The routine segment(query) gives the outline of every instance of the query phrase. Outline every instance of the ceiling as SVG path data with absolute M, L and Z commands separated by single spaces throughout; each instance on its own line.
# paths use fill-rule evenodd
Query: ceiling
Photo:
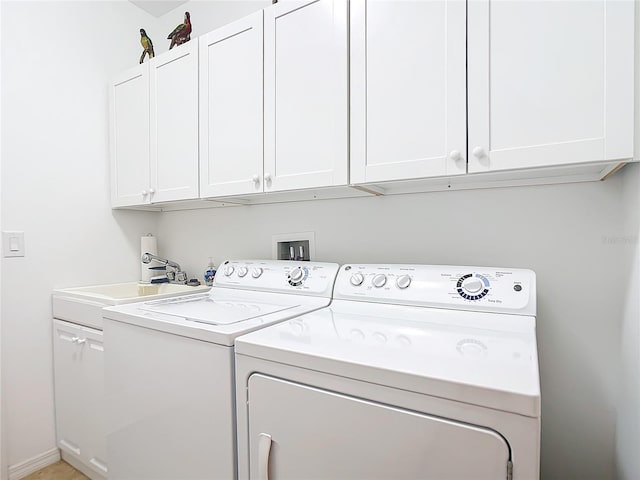
M 187 0 L 171 1 L 173 0 L 130 0 L 133 4 L 149 13 L 150 14 L 156 17 L 159 17 L 167 13 L 182 4 L 187 3 Z

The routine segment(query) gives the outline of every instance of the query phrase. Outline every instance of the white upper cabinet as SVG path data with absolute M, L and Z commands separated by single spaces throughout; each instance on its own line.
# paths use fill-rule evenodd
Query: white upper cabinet
M 110 98 L 111 120 L 111 177 L 112 207 L 139 205 L 149 203 L 149 63 L 146 63 L 124 72 L 115 79 L 111 86 Z
M 466 174 L 466 3 L 462 0 L 403 1 L 379 0 L 351 1 L 351 184 L 458 174 Z
M 468 32 L 469 172 L 525 168 L 586 162 L 630 159 L 633 154 L 633 88 L 634 6 L 631 0 L 572 0 L 534 1 L 474 0 L 468 2 Z
M 198 198 L 198 41 L 191 41 L 119 75 L 111 85 L 110 99 L 111 105 L 111 195 L 113 207 L 137 206 L 160 202 Z
M 265 9 L 264 38 L 264 107 L 265 111 L 264 132 L 264 190 L 268 192 L 339 185 L 345 185 L 348 180 L 348 73 L 347 0 L 316 0 L 312 1 L 290 1 L 278 3 Z
M 200 37 L 200 196 L 205 197 L 224 196 L 262 192 L 263 172 L 263 12 L 259 11 L 240 20 Z
M 193 40 L 177 47 L 157 57 L 150 61 L 150 117 L 151 121 L 150 136 L 151 162 L 150 197 L 151 203 L 199 198 L 198 167 L 198 40 Z

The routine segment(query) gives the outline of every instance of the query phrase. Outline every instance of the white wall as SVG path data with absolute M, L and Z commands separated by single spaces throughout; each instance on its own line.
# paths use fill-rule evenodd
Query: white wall
M 625 263 L 625 251 L 616 240 L 622 235 L 622 182 L 628 173 L 623 171 L 605 182 L 581 184 L 435 193 L 388 197 L 335 200 L 168 213 L 160 216 L 158 234 L 166 254 L 180 263 L 192 275 L 201 277 L 210 255 L 219 263 L 225 257 L 271 258 L 271 235 L 291 232 L 312 231 L 316 232 L 316 260 L 339 262 L 401 262 L 479 265 L 532 268 L 538 275 L 538 327 L 542 393 L 542 478 L 608 479 L 614 475 L 614 446 L 621 321 L 621 303 L 624 279 L 618 274 Z
M 58 287 L 136 280 L 139 274 L 139 236 L 147 231 L 155 232 L 155 214 L 111 211 L 109 199 L 108 146 L 108 79 L 118 72 L 137 63 L 142 48 L 139 43 L 139 27 L 151 17 L 128 2 L 20 2 L 2 1 L 2 39 L 2 229 L 25 231 L 26 257 L 2 259 L 2 325 L 3 409 L 8 445 L 8 465 L 12 466 L 55 448 L 52 377 L 51 290 Z
M 5 416 L 3 413 L 3 393 L 2 356 L 2 317 L 1 313 L 2 309 L 1 294 L 0 296 L 0 480 L 6 480 L 8 477 L 8 470 L 6 450 L 5 431 L 4 424 Z M 0 92 L 2 89 L 2 60 L 0 56 Z M 0 200 L 1 198 L 1 172 L 2 168 L 1 163 L 1 152 L 0 155 Z M 2 23 L 2 4 L 0 1 L 0 26 Z M 2 131 L 2 116 L 0 113 L 0 132 Z M 2 137 L 0 133 L 0 152 L 2 151 Z M 0 227 L 2 224 L 2 218 L 1 205 L 0 208 Z M 0 112 L 2 112 L 2 99 L 0 94 Z M 0 269 L 0 293 L 1 291 L 1 267 Z M 0 50 L 1 52 L 2 40 L 0 37 Z M 2 240 L 0 237 L 0 250 L 2 247 Z
M 640 478 L 640 456 L 637 451 L 640 444 L 640 165 L 634 165 L 625 177 L 624 190 L 625 239 L 624 244 L 627 263 L 623 273 L 626 279 L 623 320 L 621 334 L 621 353 L 620 386 L 618 408 L 618 426 L 616 434 L 616 459 L 617 479 L 622 480 L 634 480 Z M 635 156 L 640 160 L 640 2 L 636 2 L 636 86 L 635 125 L 636 129 L 635 144 Z
M 621 353 L 620 386 L 618 408 L 618 426 L 616 434 L 616 456 L 617 478 L 621 480 L 634 480 L 640 478 L 640 458 L 638 451 L 640 440 L 640 270 L 640 165 L 633 165 L 625 177 L 624 190 L 625 234 L 621 237 L 619 248 L 625 250 L 626 264 L 620 273 L 625 280 L 624 312 L 621 333 Z

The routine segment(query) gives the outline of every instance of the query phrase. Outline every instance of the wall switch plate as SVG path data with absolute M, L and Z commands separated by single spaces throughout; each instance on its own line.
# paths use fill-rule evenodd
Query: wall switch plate
M 25 257 L 24 232 L 16 231 L 2 231 L 3 253 L 3 257 Z

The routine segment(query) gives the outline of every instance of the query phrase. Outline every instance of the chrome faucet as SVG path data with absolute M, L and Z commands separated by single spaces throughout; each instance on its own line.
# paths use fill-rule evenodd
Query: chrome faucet
M 144 253 L 141 258 L 141 261 L 146 264 L 148 264 L 154 260 L 162 265 L 172 268 L 174 270 L 167 271 L 165 276 L 169 281 L 171 283 L 186 284 L 188 279 L 186 272 L 182 271 L 179 264 L 170 260 L 159 257 L 150 253 Z M 164 276 L 160 276 L 161 279 Z

